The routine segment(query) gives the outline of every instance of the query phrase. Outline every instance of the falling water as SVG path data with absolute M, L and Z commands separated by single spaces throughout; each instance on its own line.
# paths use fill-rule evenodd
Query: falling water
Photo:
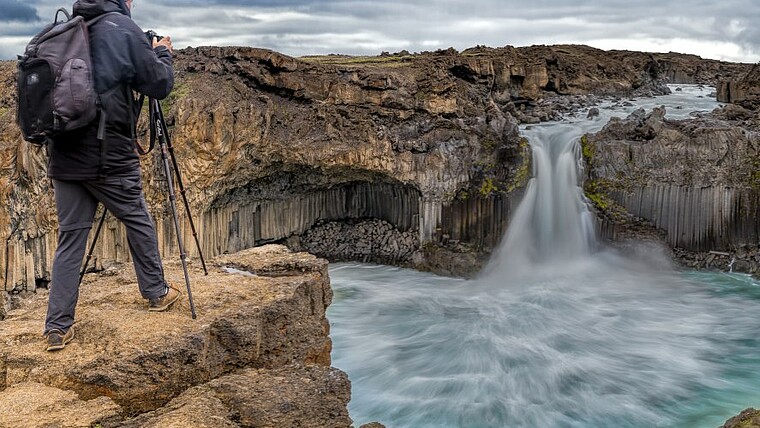
M 528 136 L 533 152 L 533 176 L 527 184 L 524 199 L 519 206 L 495 259 L 499 263 L 492 263 L 487 271 L 490 275 L 502 277 L 506 275 L 512 277 L 523 274 L 529 274 L 537 263 L 565 262 L 588 256 L 595 241 L 593 216 L 586 203 L 578 176 L 580 156 L 579 133 L 584 128 L 571 124 L 556 124 L 552 127 L 541 127 L 524 132 Z
M 334 345 L 333 364 L 350 374 L 353 392 L 349 410 L 357 425 L 375 420 L 394 427 L 715 427 L 744 408 L 760 405 L 760 316 L 760 285 L 747 275 L 675 271 L 660 248 L 648 245 L 623 253 L 601 247 L 594 238 L 593 218 L 582 195 L 578 178 L 578 138 L 584 133 L 599 129 L 615 111 L 603 110 L 605 117 L 593 120 L 580 119 L 523 129 L 534 150 L 534 175 L 499 250 L 480 279 L 466 281 L 390 267 L 361 264 L 338 264 L 330 268 L 335 300 L 328 313 Z M 645 101 L 646 107 L 665 103 L 670 115 L 688 115 L 683 105 L 710 110 L 715 103 L 700 96 L 708 90 L 689 86 L 679 94 Z

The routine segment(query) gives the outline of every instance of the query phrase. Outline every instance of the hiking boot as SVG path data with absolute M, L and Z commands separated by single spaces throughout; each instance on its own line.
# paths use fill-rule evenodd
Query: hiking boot
M 65 333 L 58 329 L 53 329 L 49 331 L 45 335 L 47 339 L 47 351 L 55 351 L 62 350 L 74 337 L 74 331 L 72 327 Z
M 181 294 L 179 290 L 170 285 L 169 284 L 167 293 L 163 296 L 157 298 L 149 299 L 149 306 L 148 311 L 155 312 L 161 312 L 166 311 L 170 308 L 173 303 L 177 301 L 180 295 Z

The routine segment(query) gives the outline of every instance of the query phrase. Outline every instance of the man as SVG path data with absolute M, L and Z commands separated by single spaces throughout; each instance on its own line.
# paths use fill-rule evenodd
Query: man
M 48 352 L 63 349 L 74 336 L 73 324 L 78 294 L 79 275 L 93 218 L 99 202 L 124 224 L 141 294 L 148 302 L 148 311 L 166 311 L 178 298 L 181 292 L 165 282 L 153 223 L 148 213 L 142 189 L 139 161 L 134 139 L 134 103 L 132 89 L 155 99 L 164 99 L 173 87 L 172 46 L 170 37 L 149 42 L 143 32 L 131 19 L 132 0 L 77 0 L 73 7 L 74 14 L 89 20 L 108 13 L 91 26 L 89 32 L 95 88 L 101 100 L 101 116 L 89 126 L 57 138 L 50 143 L 48 173 L 54 188 L 59 226 L 59 238 L 54 260 L 45 329 Z

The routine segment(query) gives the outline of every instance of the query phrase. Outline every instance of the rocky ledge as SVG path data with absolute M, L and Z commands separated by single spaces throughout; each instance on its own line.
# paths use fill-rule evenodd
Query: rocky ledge
M 168 313 L 147 313 L 145 302 L 138 293 L 131 264 L 86 277 L 81 289 L 74 340 L 61 352 L 47 353 L 42 333 L 48 295 L 43 289 L 25 299 L 17 300 L 0 325 L 0 427 L 89 427 L 349 427 L 351 423 L 346 406 L 350 398 L 350 384 L 345 373 L 330 367 L 331 344 L 325 310 L 332 300 L 326 261 L 305 253 L 293 253 L 284 247 L 271 245 L 218 257 L 210 263 L 209 276 L 204 276 L 197 261 L 190 265 L 192 290 L 198 318 L 191 319 L 187 293 Z M 184 289 L 184 278 L 178 262 L 166 265 L 166 279 Z
M 585 192 L 601 214 L 603 235 L 614 240 L 630 238 L 663 239 L 673 251 L 673 256 L 686 266 L 757 274 L 760 270 L 760 257 L 757 244 L 760 240 L 760 177 L 758 170 L 760 155 L 759 112 L 746 109 L 738 105 L 728 105 L 709 113 L 686 120 L 667 120 L 664 107 L 647 112 L 642 109 L 623 119 L 614 118 L 598 133 L 586 136 L 581 140 L 586 168 Z

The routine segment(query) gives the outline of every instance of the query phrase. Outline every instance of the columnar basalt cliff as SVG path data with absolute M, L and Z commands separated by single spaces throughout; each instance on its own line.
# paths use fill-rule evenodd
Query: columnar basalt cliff
M 688 266 L 754 273 L 760 272 L 760 256 L 757 251 L 760 240 L 760 140 L 760 114 L 737 105 L 729 105 L 694 119 L 674 121 L 664 119 L 665 112 L 662 107 L 646 113 L 642 108 L 624 119 L 613 118 L 601 132 L 582 138 L 587 169 L 586 193 L 603 215 L 602 227 L 606 236 L 613 239 L 663 234 L 664 239 L 675 251 L 675 255 Z
M 718 87 L 717 97 L 719 101 L 724 102 L 737 104 L 751 110 L 756 110 L 760 108 L 760 64 L 757 64 L 743 78 L 721 80 Z
M 335 232 L 345 237 L 364 236 L 345 228 L 369 230 L 385 244 L 357 251 L 355 241 L 343 239 L 341 251 L 323 250 L 334 259 L 354 258 L 400 264 L 454 274 L 474 273 L 501 236 L 530 171 L 529 146 L 518 134 L 517 123 L 552 119 L 565 111 L 595 102 L 595 96 L 660 94 L 666 82 L 716 83 L 718 78 L 745 74 L 749 66 L 701 59 L 688 55 L 606 51 L 571 45 L 497 49 L 478 47 L 459 53 L 452 50 L 410 55 L 405 52 L 361 59 L 336 55 L 295 59 L 268 50 L 248 48 L 196 48 L 178 52 L 176 59 L 177 86 L 162 104 L 170 125 L 176 154 L 204 252 L 209 256 L 271 242 L 286 242 L 293 247 L 320 251 L 334 241 Z M 5 230 L 8 245 L 0 248 L 0 259 L 8 261 L 8 274 L 2 271 L 7 288 L 32 289 L 49 281 L 56 226 L 50 185 L 45 176 L 45 152 L 22 142 L 15 124 L 14 63 L 0 63 L 0 184 L 6 204 L 0 212 L 0 230 Z M 160 166 L 152 155 L 144 160 L 146 190 L 159 230 L 163 254 L 177 254 Z M 129 258 L 124 235 L 113 219 L 108 221 L 96 253 L 98 268 Z M 187 219 L 183 214 L 186 247 L 195 255 Z

